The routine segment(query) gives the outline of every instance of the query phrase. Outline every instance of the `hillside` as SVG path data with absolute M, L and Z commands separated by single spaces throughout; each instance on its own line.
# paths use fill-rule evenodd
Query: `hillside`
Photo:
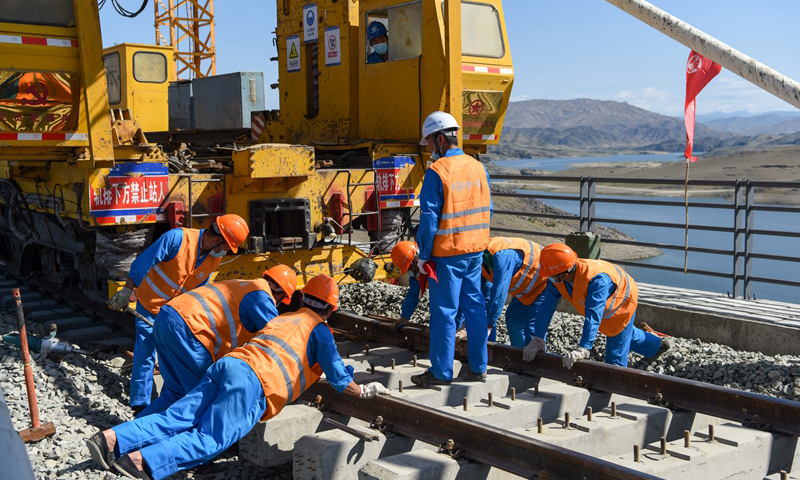
M 684 142 L 685 133 L 682 119 L 658 114 L 623 102 L 578 99 L 574 100 L 532 100 L 509 103 L 500 144 L 489 148 L 488 154 L 492 159 L 515 158 L 534 158 L 568 156 L 607 155 L 648 151 L 677 151 L 665 149 L 676 142 Z M 721 132 L 698 123 L 695 136 L 698 150 L 710 150 L 723 141 L 734 137 L 732 133 Z
M 775 134 L 785 134 L 794 133 L 800 131 L 800 113 L 788 112 L 775 112 L 756 115 L 747 115 L 744 111 L 745 115 L 741 115 L 710 119 L 702 122 L 706 125 L 714 129 L 724 132 L 747 135 L 756 135 L 764 133 Z

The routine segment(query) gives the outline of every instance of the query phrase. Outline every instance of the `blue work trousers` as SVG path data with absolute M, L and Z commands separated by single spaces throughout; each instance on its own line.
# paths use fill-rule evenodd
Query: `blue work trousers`
M 535 335 L 535 320 L 539 307 L 543 301 L 545 295 L 541 294 L 530 305 L 526 305 L 521 302 L 514 296 L 507 307 L 505 316 L 510 344 L 515 347 L 526 347 Z
M 159 369 L 164 383 L 159 397 L 140 413 L 136 418 L 162 412 L 198 385 L 208 369 L 213 363 L 213 359 L 207 348 L 198 340 L 181 316 L 170 306 L 166 305 L 160 311 L 156 318 L 153 331 L 159 364 Z
M 155 342 L 152 333 L 154 328 L 137 317 L 135 321 L 136 334 L 130 385 L 130 406 L 145 406 L 150 405 L 153 385 L 153 377 L 156 358 Z M 137 300 L 136 311 L 153 323 L 155 319 L 155 315 L 147 311 Z
M 430 348 L 431 370 L 435 377 L 444 380 L 452 380 L 456 325 L 456 318 L 460 308 L 464 314 L 468 340 L 468 353 L 470 370 L 475 373 L 485 373 L 488 359 L 487 344 L 487 320 L 484 299 L 481 289 L 482 252 L 445 257 L 434 257 L 438 281 L 431 280 L 429 284 L 430 308 Z
M 163 412 L 132 420 L 113 428 L 117 438 L 117 447 L 121 456 L 139 449 L 154 480 L 160 480 L 178 472 L 210 461 L 248 433 L 255 425 L 267 409 L 263 388 L 258 377 L 246 362 L 236 358 L 224 357 L 210 367 L 199 384 L 185 396 Z
M 634 315 L 624 330 L 618 335 L 611 337 L 607 337 L 606 346 L 605 363 L 627 367 L 629 352 L 632 351 L 640 354 L 646 357 L 653 357 L 657 353 L 661 346 L 661 338 L 651 333 L 642 330 L 634 326 L 635 312 Z

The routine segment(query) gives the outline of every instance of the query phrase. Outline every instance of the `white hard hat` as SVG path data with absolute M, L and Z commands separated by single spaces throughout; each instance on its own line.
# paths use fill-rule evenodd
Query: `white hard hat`
M 435 111 L 428 116 L 423 123 L 422 132 L 422 138 L 420 141 L 419 145 L 427 145 L 426 138 L 432 134 L 440 131 L 453 129 L 457 130 L 460 128 L 453 116 L 448 113 L 440 111 Z

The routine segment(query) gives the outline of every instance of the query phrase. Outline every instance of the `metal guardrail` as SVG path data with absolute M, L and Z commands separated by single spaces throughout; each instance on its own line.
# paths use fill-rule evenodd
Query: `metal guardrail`
M 618 239 L 602 238 L 604 243 L 649 247 L 727 256 L 731 258 L 731 271 L 724 272 L 702 269 L 688 269 L 687 273 L 731 279 L 733 297 L 752 298 L 754 282 L 799 287 L 800 282 L 784 279 L 755 276 L 753 272 L 753 260 L 758 259 L 800 263 L 800 257 L 759 253 L 754 251 L 754 237 L 759 236 L 770 236 L 800 238 L 800 233 L 791 231 L 754 229 L 755 212 L 762 211 L 789 213 L 800 213 L 800 207 L 768 205 L 756 205 L 754 197 L 756 188 L 800 189 L 800 182 L 745 180 L 689 180 L 689 186 L 727 187 L 733 189 L 734 203 L 722 204 L 690 200 L 687 206 L 725 210 L 731 212 L 731 226 L 714 226 L 689 223 L 689 230 L 733 233 L 733 241 L 730 249 L 692 246 Z M 596 191 L 597 184 L 625 184 L 647 186 L 684 185 L 684 181 L 677 179 L 639 179 L 611 177 L 567 176 L 491 175 L 492 181 L 551 182 L 578 184 L 579 193 L 575 195 L 534 194 L 493 192 L 494 197 L 530 198 L 541 200 L 570 200 L 579 202 L 579 215 L 571 215 L 517 212 L 496 210 L 494 214 L 524 216 L 579 221 L 579 230 L 594 232 L 598 223 L 632 225 L 665 228 L 686 229 L 686 224 L 654 221 L 644 221 L 621 218 L 597 217 L 596 205 L 601 203 L 685 207 L 684 200 L 648 200 L 624 198 L 598 198 Z M 495 232 L 523 235 L 534 235 L 564 238 L 563 234 L 542 231 L 499 228 L 491 228 Z M 661 265 L 645 264 L 632 261 L 615 260 L 616 264 L 668 271 L 683 272 L 683 268 Z M 501 186 L 499 182 L 493 185 Z

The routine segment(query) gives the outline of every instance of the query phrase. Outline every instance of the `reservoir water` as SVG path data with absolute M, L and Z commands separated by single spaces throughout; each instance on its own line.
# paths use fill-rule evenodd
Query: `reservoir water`
M 582 164 L 586 163 L 609 162 L 631 162 L 654 161 L 683 161 L 683 153 L 669 153 L 667 154 L 649 154 L 627 155 L 619 155 L 599 157 L 571 157 L 536 159 L 502 160 L 494 161 L 495 164 L 501 167 L 520 169 L 540 169 L 554 171 L 558 171 Z M 703 152 L 694 152 L 699 155 Z
M 732 280 L 704 275 L 686 274 L 632 266 L 625 269 L 638 281 L 724 293 L 733 291 Z M 683 224 L 685 216 L 683 207 L 597 203 L 595 216 L 631 220 L 654 221 Z M 667 228 L 603 223 L 617 228 L 640 241 L 684 245 L 684 229 Z M 538 166 L 526 162 L 544 162 L 581 163 L 605 161 L 636 161 L 666 159 L 670 156 L 638 155 L 591 157 L 563 159 L 540 159 L 497 162 L 499 166 L 509 166 L 513 162 L 518 164 L 512 168 L 543 168 L 555 170 L 555 164 L 542 164 Z M 800 263 L 755 259 L 753 263 L 753 276 L 800 282 Z M 800 233 L 800 214 L 792 213 L 756 211 L 754 215 L 754 228 L 758 229 L 796 232 Z M 794 256 L 800 251 L 800 238 L 756 235 L 752 246 L 755 252 L 760 253 Z M 733 210 L 691 207 L 689 211 L 689 219 L 691 224 L 733 227 Z M 731 256 L 689 252 L 688 268 L 728 273 L 733 272 L 733 261 Z M 689 245 L 710 248 L 733 249 L 733 233 L 690 230 Z M 753 292 L 760 298 L 796 303 L 800 303 L 800 288 L 762 283 L 753 283 Z M 651 264 L 683 268 L 684 251 L 663 250 L 663 255 L 637 261 L 643 265 Z M 558 200 L 546 199 L 544 203 L 576 215 L 580 212 L 577 200 Z M 694 200 L 717 204 L 732 204 L 722 198 L 695 198 Z M 637 197 L 625 196 L 625 199 L 680 200 L 674 197 Z M 522 189 L 520 193 L 535 195 L 546 193 Z M 597 198 L 615 198 L 601 195 Z

